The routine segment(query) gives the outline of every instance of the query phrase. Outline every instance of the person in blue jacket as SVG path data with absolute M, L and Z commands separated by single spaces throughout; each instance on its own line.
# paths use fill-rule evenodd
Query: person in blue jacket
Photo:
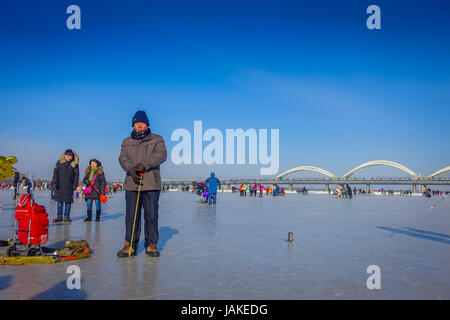
M 210 177 L 205 181 L 206 186 L 208 189 L 209 196 L 208 201 L 209 205 L 213 204 L 216 205 L 217 191 L 218 188 L 221 188 L 221 184 L 220 180 L 215 177 L 215 173 L 213 172 L 212 172 Z

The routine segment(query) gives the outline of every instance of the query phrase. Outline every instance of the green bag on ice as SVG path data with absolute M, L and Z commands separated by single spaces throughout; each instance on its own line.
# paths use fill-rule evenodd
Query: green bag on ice
M 77 259 L 81 259 L 90 257 L 90 248 L 88 243 L 86 240 L 76 241 L 72 241 L 70 240 L 65 242 L 64 248 L 56 250 L 57 255 L 60 257 L 76 257 Z

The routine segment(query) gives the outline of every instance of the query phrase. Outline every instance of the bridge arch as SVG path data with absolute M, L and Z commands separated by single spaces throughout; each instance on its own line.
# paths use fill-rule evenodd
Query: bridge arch
M 430 175 L 429 178 L 431 179 L 440 174 L 450 171 L 450 166 L 448 166 L 446 167 L 441 169 Z
M 391 161 L 381 160 L 373 160 L 375 161 L 370 161 L 360 165 L 348 172 L 342 177 L 347 178 L 348 178 L 357 172 L 365 168 L 378 165 L 382 165 L 389 166 L 400 169 L 401 170 L 409 174 L 414 178 L 417 178 L 418 176 L 416 173 L 404 166 L 400 164 Z
M 320 173 L 326 175 L 331 178 L 336 178 L 336 176 L 328 171 L 318 167 L 312 166 L 300 166 L 286 171 L 277 176 L 275 179 L 281 179 L 286 176 L 295 172 L 304 171 L 312 171 Z

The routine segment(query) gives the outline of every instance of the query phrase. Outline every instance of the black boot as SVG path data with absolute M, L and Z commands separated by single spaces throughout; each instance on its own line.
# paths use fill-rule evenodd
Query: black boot
M 83 220 L 86 222 L 92 221 L 92 210 L 87 210 L 87 218 Z
M 97 210 L 96 213 L 96 222 L 99 222 L 100 221 L 101 211 L 102 210 Z
M 58 216 L 57 218 L 52 221 L 55 223 L 59 223 L 63 221 L 63 217 L 62 216 Z

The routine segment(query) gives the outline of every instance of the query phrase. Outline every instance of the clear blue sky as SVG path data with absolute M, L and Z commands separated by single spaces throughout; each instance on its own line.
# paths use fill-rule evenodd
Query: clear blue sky
M 0 155 L 19 157 L 18 169 L 40 177 L 50 177 L 54 164 L 64 150 L 69 147 L 80 153 L 84 169 L 89 158 L 96 157 L 103 161 L 108 178 L 120 179 L 124 175 L 117 162 L 121 142 L 131 131 L 131 117 L 137 109 L 147 110 L 153 131 L 164 136 L 169 152 L 175 144 L 170 141 L 171 132 L 178 128 L 193 129 L 193 120 L 202 120 L 206 128 L 275 128 L 280 129 L 280 171 L 299 165 L 316 165 L 339 175 L 364 162 L 379 159 L 395 161 L 425 175 L 450 164 L 450 3 L 446 1 L 128 1 L 58 0 L 22 1 L 2 0 L 0 4 Z M 174 166 L 170 160 L 163 167 L 163 178 L 203 176 L 214 170 L 222 177 L 253 176 L 259 175 L 259 166 Z M 81 30 L 75 31 L 66 29 L 66 7 L 75 3 L 81 7 Z M 367 30 L 365 9 L 373 3 L 381 7 L 381 30 Z

